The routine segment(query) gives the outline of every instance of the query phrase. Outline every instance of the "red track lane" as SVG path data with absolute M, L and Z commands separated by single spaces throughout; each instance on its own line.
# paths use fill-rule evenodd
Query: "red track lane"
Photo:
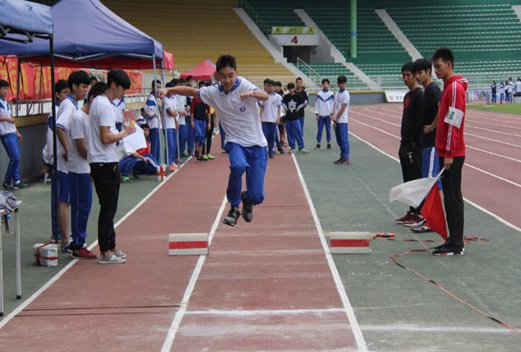
M 521 118 L 509 115 L 468 110 L 466 119 L 465 132 L 465 140 L 467 144 L 467 153 L 465 163 L 462 188 L 464 196 L 471 201 L 492 212 L 518 227 L 521 227 L 521 221 L 517 207 L 510 206 L 516 204 L 521 197 L 521 159 L 518 147 L 508 144 L 521 145 L 520 139 L 503 133 L 521 134 Z M 396 157 L 398 153 L 402 105 L 387 104 L 370 106 L 352 106 L 350 117 L 350 131 L 389 154 Z
M 221 203 L 228 173 L 226 157 L 219 157 L 215 161 L 202 164 L 193 161 L 175 175 L 156 193 L 116 229 L 119 246 L 127 252 L 129 259 L 125 265 L 100 265 L 93 261 L 80 261 L 24 310 L 0 330 L 0 351 L 33 351 L 41 349 L 52 351 L 159 351 L 162 345 L 173 317 L 182 298 L 198 257 L 171 257 L 167 256 L 168 244 L 168 234 L 174 232 L 209 232 Z M 96 221 L 98 214 L 91 214 L 91 221 Z
M 291 351 L 356 350 L 356 342 L 324 254 L 314 222 L 294 165 L 289 155 L 277 155 L 275 160 L 270 160 L 266 180 L 266 203 L 254 208 L 254 222 L 247 224 L 242 218 L 236 228 L 219 225 L 211 246 L 210 255 L 206 259 L 173 345 L 172 351 Z

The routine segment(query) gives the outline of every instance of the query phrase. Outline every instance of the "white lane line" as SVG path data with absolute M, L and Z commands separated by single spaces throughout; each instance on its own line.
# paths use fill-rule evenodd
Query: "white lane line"
M 206 255 L 201 255 L 198 260 L 182 299 L 179 310 L 174 313 L 174 318 L 170 327 L 169 327 L 167 335 L 161 349 L 161 352 L 169 352 L 171 349 L 183 318 L 186 312 L 190 298 L 193 292 L 206 258 Z M 226 196 L 225 195 L 219 209 L 216 217 L 210 231 L 209 238 L 209 244 L 210 244 L 214 236 L 227 202 Z
M 509 222 L 503 218 L 489 210 L 468 199 L 465 196 L 463 199 L 468 203 L 476 208 L 489 215 L 493 217 L 500 222 L 505 225 L 521 233 L 521 228 Z M 348 132 L 353 136 L 369 146 L 374 149 L 397 162 L 399 162 L 399 159 L 389 154 L 357 135 L 351 132 Z M 494 175 L 490 175 L 493 177 L 499 177 Z M 467 166 L 469 165 L 465 164 Z
M 311 197 L 297 161 L 293 154 L 292 157 L 294 163 L 302 186 L 314 220 L 317 231 L 329 266 L 336 286 L 342 302 L 349 322 L 357 344 L 358 350 L 364 352 L 368 351 L 367 348 L 366 343 L 350 302 L 338 271 L 329 250 L 328 245 Z
M 232 317 L 269 316 L 282 315 L 286 316 L 291 315 L 311 315 L 309 314 L 319 315 L 331 313 L 345 313 L 345 310 L 341 308 L 332 308 L 328 309 L 293 309 L 295 310 L 287 309 L 265 310 L 219 310 L 197 311 L 190 311 L 185 314 L 187 315 L 210 316 L 223 316 Z
M 64 267 L 35 292 L 26 300 L 18 306 L 8 315 L 4 319 L 0 321 L 0 329 L 5 326 L 8 322 L 22 311 L 60 278 L 80 260 L 78 259 L 74 259 Z M 114 226 L 116 228 L 131 215 L 144 203 L 162 187 L 167 183 L 167 181 L 183 168 L 193 157 L 189 157 L 180 167 L 167 177 L 166 180 L 157 185 L 153 190 L 120 219 Z M 90 250 L 98 244 L 97 239 L 87 248 Z

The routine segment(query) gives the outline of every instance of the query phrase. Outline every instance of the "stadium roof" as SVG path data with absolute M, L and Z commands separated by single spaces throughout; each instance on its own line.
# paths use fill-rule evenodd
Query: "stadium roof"
M 97 0 L 63 0 L 52 7 L 52 19 L 54 23 L 54 48 L 57 65 L 62 66 L 80 66 L 106 68 L 114 67 L 127 68 L 150 68 L 153 55 L 159 61 L 163 59 L 163 45 L 157 41 L 119 17 Z M 7 43 L 0 47 L 0 55 L 16 55 L 24 60 L 45 64 L 49 62 L 48 51 L 48 43 L 41 39 L 35 38 L 33 45 L 27 46 L 17 43 Z M 35 7 L 44 5 L 30 4 Z
M 0 16 L 0 39 L 24 43 L 32 41 L 35 37 L 43 34 L 48 35 L 52 34 L 52 20 L 51 7 L 26 1 L 14 0 L 4 0 L 0 2 L 0 12 L 3 16 Z M 45 44 L 45 50 L 49 50 L 48 44 Z

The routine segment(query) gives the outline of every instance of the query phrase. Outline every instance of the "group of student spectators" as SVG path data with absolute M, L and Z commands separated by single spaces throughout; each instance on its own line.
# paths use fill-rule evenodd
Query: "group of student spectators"
M 513 96 L 521 96 L 521 77 L 518 77 L 516 82 L 514 86 L 511 76 L 504 83 L 500 81 L 499 86 L 494 80 L 490 87 L 491 99 L 491 104 L 496 104 L 499 95 L 500 104 L 503 104 L 503 100 L 506 103 L 513 103 Z

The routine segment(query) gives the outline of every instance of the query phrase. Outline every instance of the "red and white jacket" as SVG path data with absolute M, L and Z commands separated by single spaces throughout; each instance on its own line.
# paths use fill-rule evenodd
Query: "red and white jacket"
M 441 100 L 438 115 L 436 136 L 435 145 L 437 152 L 440 157 L 444 157 L 451 158 L 465 156 L 464 126 L 466 111 L 466 92 L 468 84 L 464 77 L 456 75 L 445 81 L 444 90 Z M 451 106 L 464 112 L 464 116 L 460 128 L 444 122 L 445 117 L 448 111 Z

